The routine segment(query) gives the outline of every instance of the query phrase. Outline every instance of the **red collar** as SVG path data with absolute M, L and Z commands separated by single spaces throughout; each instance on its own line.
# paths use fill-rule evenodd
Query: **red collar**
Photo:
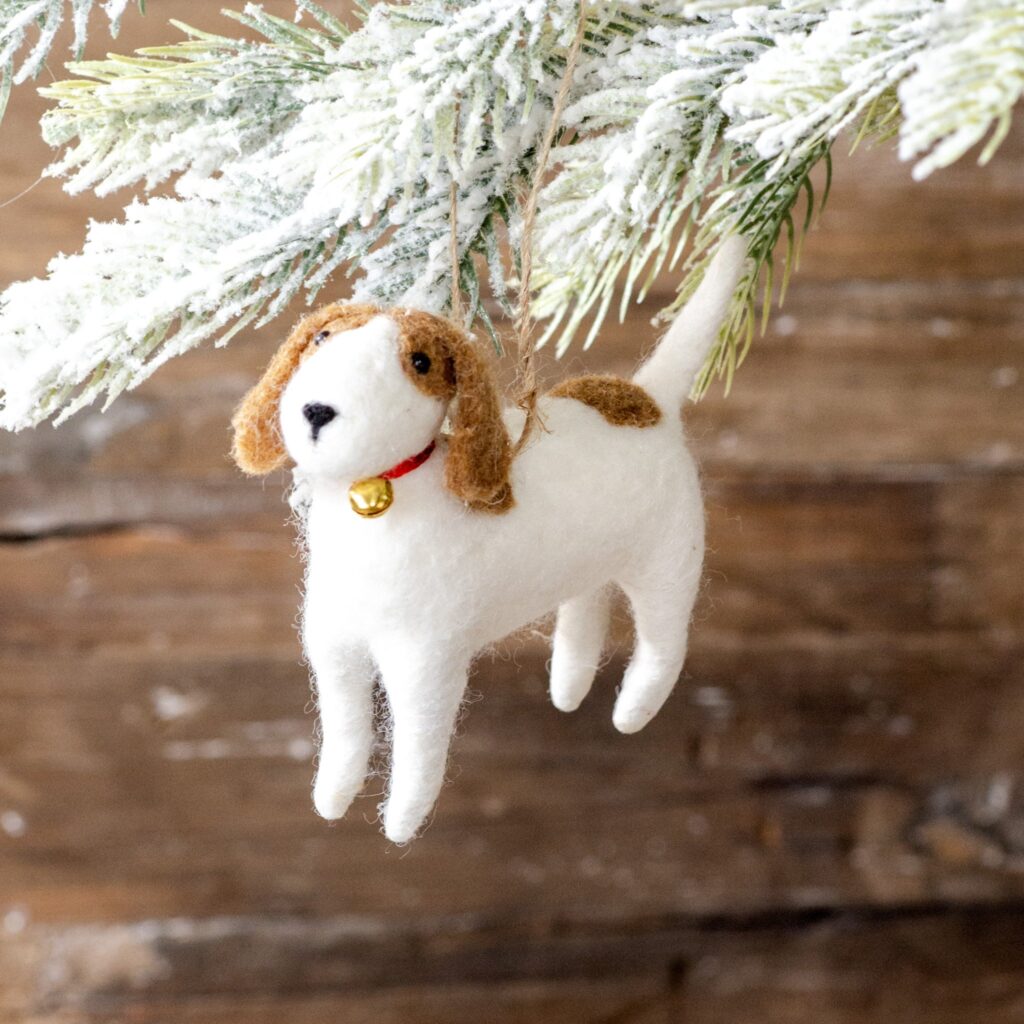
M 415 470 L 429 459 L 436 446 L 436 441 L 432 440 L 428 446 L 417 454 L 408 458 L 386 471 L 379 474 L 381 478 L 388 480 L 395 480 Z

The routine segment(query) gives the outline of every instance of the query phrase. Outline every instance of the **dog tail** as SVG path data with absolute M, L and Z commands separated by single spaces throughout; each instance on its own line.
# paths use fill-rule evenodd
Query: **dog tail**
M 635 373 L 634 382 L 641 386 L 665 409 L 678 408 L 687 397 L 716 340 L 734 291 L 745 270 L 747 262 L 746 239 L 738 234 L 726 239 L 710 263 L 698 288 L 677 316 L 658 345 Z

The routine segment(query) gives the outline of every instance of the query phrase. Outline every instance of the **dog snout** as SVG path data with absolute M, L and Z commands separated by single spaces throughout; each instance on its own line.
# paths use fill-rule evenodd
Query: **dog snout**
M 320 403 L 311 402 L 303 406 L 302 411 L 303 416 L 311 426 L 313 441 L 317 439 L 320 430 L 336 417 L 337 412 L 333 407 Z

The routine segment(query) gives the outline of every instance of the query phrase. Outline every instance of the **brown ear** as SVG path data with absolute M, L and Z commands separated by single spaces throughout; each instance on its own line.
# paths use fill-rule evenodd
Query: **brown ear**
M 490 369 L 470 339 L 454 328 L 449 344 L 455 377 L 456 399 L 445 469 L 446 486 L 457 496 L 477 510 L 498 513 L 506 512 L 514 503 L 509 478 L 511 459 L 511 445 L 501 414 L 499 399 Z
M 328 324 L 339 330 L 351 329 L 367 322 L 379 313 L 378 307 L 350 304 L 329 304 L 304 317 L 274 355 L 260 380 L 245 396 L 232 418 L 233 432 L 232 456 L 241 470 L 250 475 L 266 474 L 283 465 L 287 457 L 280 431 L 279 408 L 281 393 L 312 344 L 313 337 Z

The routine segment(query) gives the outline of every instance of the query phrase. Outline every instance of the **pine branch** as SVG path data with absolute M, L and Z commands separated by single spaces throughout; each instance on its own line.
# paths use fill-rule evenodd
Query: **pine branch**
M 61 412 L 61 419 L 105 392 L 108 401 L 174 355 L 219 333 L 221 342 L 245 324 L 274 317 L 302 285 L 311 299 L 333 270 L 346 260 L 361 263 L 365 273 L 356 295 L 431 309 L 445 309 L 450 292 L 447 241 L 450 179 L 467 182 L 459 207 L 459 247 L 464 278 L 472 294 L 478 290 L 472 252 L 478 249 L 499 263 L 494 219 L 508 216 L 519 172 L 543 127 L 557 72 L 544 69 L 542 57 L 574 28 L 560 9 L 533 20 L 519 6 L 490 0 L 468 7 L 452 20 L 448 7 L 420 5 L 414 22 L 407 7 L 375 8 L 363 30 L 342 40 L 324 39 L 316 47 L 324 56 L 297 91 L 303 105 L 250 150 L 236 131 L 231 138 L 220 106 L 200 99 L 191 107 L 196 125 L 225 136 L 219 171 L 194 162 L 176 184 L 178 196 L 130 206 L 124 224 L 93 224 L 81 255 L 55 259 L 46 279 L 15 285 L 0 300 L 0 377 L 4 382 L 3 423 L 16 426 Z M 159 163 L 157 142 L 187 127 L 180 104 L 148 103 L 167 78 L 167 66 L 114 61 L 91 67 L 94 78 L 115 77 L 139 112 L 151 114 L 154 127 L 128 139 L 103 151 L 92 140 L 109 138 L 91 95 L 79 106 L 76 92 L 62 98 L 62 109 L 73 113 L 83 171 L 104 188 L 120 182 L 136 164 L 154 181 L 181 168 L 185 155 L 174 149 Z M 245 96 L 253 121 L 287 107 L 288 76 L 266 82 L 267 94 Z M 178 66 L 172 87 L 190 94 L 191 73 Z M 261 44 L 287 59 L 282 40 Z M 501 89 L 504 103 L 494 106 L 492 88 Z M 456 111 L 468 112 L 456 132 Z M 38 338 L 57 339 L 40 350 Z M 239 154 L 225 155 L 234 142 Z
M 1012 109 L 1024 92 L 1024 6 L 1017 0 L 977 0 L 950 5 L 951 11 L 935 12 L 929 20 L 930 43 L 915 56 L 913 72 L 899 86 L 899 99 L 904 118 L 900 134 L 900 157 L 906 160 L 924 156 L 914 167 L 914 177 L 919 180 L 959 159 L 991 131 L 978 160 L 982 165 L 990 159 L 1010 129 Z
M 44 119 L 45 138 L 66 150 L 49 172 L 68 177 L 68 190 L 142 187 L 173 179 L 176 195 L 131 204 L 124 223 L 91 225 L 82 254 L 54 260 L 45 279 L 14 285 L 0 298 L 0 424 L 18 428 L 134 386 L 168 358 L 213 336 L 223 343 L 243 325 L 272 318 L 302 288 L 309 300 L 347 263 L 355 298 L 444 311 L 451 295 L 450 190 L 456 182 L 458 272 L 470 320 L 487 324 L 486 294 L 507 305 L 506 240 L 515 266 L 521 226 L 518 199 L 528 185 L 576 24 L 578 0 L 423 0 L 370 7 L 362 25 L 351 33 L 309 0 L 297 0 L 306 21 L 282 21 L 251 5 L 238 18 L 262 37 L 253 43 L 186 29 L 183 43 L 72 66 L 76 78 L 46 90 L 58 105 Z M 707 0 L 682 6 L 673 0 L 611 0 L 588 9 L 585 39 L 552 163 L 556 170 L 542 193 L 534 251 L 535 313 L 550 317 L 546 333 L 563 351 L 590 316 L 589 345 L 614 305 L 620 314 L 687 251 L 676 306 L 691 292 L 722 240 L 740 230 L 748 240 L 752 270 L 736 291 L 728 323 L 699 383 L 731 378 L 757 331 L 753 312 L 760 297 L 764 316 L 783 295 L 804 234 L 827 197 L 831 148 L 843 132 L 856 141 L 897 135 L 919 178 L 957 159 L 987 135 L 982 161 L 999 145 L 1024 86 L 1024 14 L 1015 0 L 777 0 L 757 7 Z
M 664 313 L 676 311 L 694 289 L 720 242 L 737 230 L 747 235 L 754 269 L 738 288 L 721 337 L 698 382 L 698 394 L 718 375 L 729 385 L 754 336 L 756 299 L 762 295 L 762 330 L 777 290 L 779 303 L 799 258 L 800 240 L 827 197 L 831 174 L 831 147 L 841 132 L 852 131 L 856 142 L 900 132 L 903 159 L 934 150 L 914 168 L 918 179 L 959 158 L 995 124 L 980 162 L 989 158 L 1008 129 L 1012 108 L 1024 89 L 1024 10 L 1012 0 L 943 3 L 938 0 L 849 0 L 840 4 L 805 2 L 740 8 L 715 2 L 687 6 L 695 18 L 675 27 L 662 23 L 636 36 L 614 67 L 591 69 L 601 83 L 571 112 L 582 131 L 604 131 L 565 151 L 563 172 L 545 191 L 537 310 L 552 317 L 542 341 L 557 336 L 559 353 L 567 348 L 587 315 L 594 314 L 585 346 L 595 339 L 621 280 L 620 318 L 635 289 L 641 300 L 657 272 L 676 264 L 686 242 L 695 235 L 676 301 Z M 821 199 L 816 198 L 811 172 L 825 164 Z M 781 274 L 774 263 L 780 238 L 784 241 Z
M 58 31 L 70 6 L 74 35 L 72 50 L 76 57 L 80 57 L 86 42 L 89 16 L 96 5 L 94 0 L 0 0 L 0 120 L 4 114 L 12 86 L 36 76 L 42 68 L 49 54 Z M 129 0 L 107 0 L 101 5 L 109 20 L 111 34 L 116 37 L 121 18 Z M 17 59 L 29 40 L 30 32 L 34 27 L 39 35 L 28 54 L 23 57 L 19 66 Z M 139 0 L 139 8 L 144 10 L 144 0 Z
M 255 8 L 228 15 L 264 38 L 257 43 L 206 33 L 172 21 L 188 37 L 185 42 L 140 50 L 136 56 L 68 64 L 70 73 L 81 76 L 39 90 L 58 104 L 42 117 L 43 138 L 52 146 L 68 146 L 63 158 L 46 168 L 49 175 L 68 177 L 66 189 L 73 193 L 92 188 L 99 196 L 143 180 L 148 191 L 172 175 L 187 170 L 197 177 L 210 177 L 227 162 L 250 154 L 283 132 L 302 108 L 305 88 L 331 72 L 331 55 L 350 33 L 324 12 L 307 4 L 321 25 L 317 30 L 281 20 Z

